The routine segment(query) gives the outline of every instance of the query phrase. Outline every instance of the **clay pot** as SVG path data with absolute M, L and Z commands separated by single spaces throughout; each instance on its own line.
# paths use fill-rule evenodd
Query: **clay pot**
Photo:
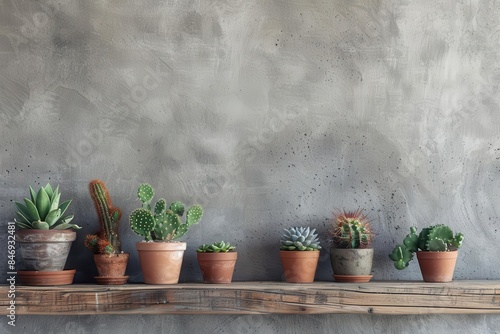
M 453 280 L 453 276 L 458 254 L 458 251 L 435 252 L 429 251 L 417 251 L 416 253 L 424 282 L 450 282 Z
M 373 276 L 371 274 L 374 252 L 372 248 L 358 249 L 331 248 L 330 253 L 330 258 L 335 280 L 341 282 L 354 282 L 358 283 L 365 282 L 369 282 Z
M 123 277 L 126 269 L 129 257 L 129 253 L 121 253 L 119 254 L 94 254 L 94 261 L 96 265 L 99 277 Z
M 139 254 L 139 258 L 145 283 L 150 284 L 174 284 L 178 283 L 184 252 L 187 246 L 185 242 L 139 242 L 135 244 Z
M 63 271 L 72 243 L 76 238 L 76 233 L 71 230 L 49 230 L 21 229 L 16 232 L 16 243 L 18 247 L 18 270 L 33 271 Z
M 237 257 L 237 252 L 221 252 L 219 253 L 197 253 L 197 257 L 198 261 L 202 274 L 205 283 L 231 283 Z
M 286 251 L 280 250 L 280 257 L 284 272 L 286 282 L 291 283 L 312 283 L 314 280 L 316 270 L 319 258 L 320 251 L 317 250 L 313 251 Z

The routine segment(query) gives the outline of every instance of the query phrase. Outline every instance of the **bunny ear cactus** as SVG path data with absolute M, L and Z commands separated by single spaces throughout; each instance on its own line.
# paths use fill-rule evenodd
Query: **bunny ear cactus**
M 63 216 L 71 203 L 71 199 L 60 203 L 61 194 L 58 186 L 54 191 L 49 183 L 45 187 L 41 187 L 37 192 L 30 186 L 30 199 L 24 197 L 24 203 L 13 201 L 18 209 L 17 216 L 19 220 L 15 220 L 17 226 L 21 229 L 40 229 L 47 230 L 51 229 L 60 230 L 72 228 L 75 229 L 82 229 L 78 225 L 69 223 L 73 220 L 73 215 Z
M 201 205 L 194 205 L 186 211 L 186 221 L 184 224 L 181 218 L 184 214 L 185 209 L 184 204 L 178 201 L 174 202 L 167 208 L 166 202 L 163 198 L 157 201 L 152 212 L 151 210 L 151 204 L 154 194 L 153 188 L 148 184 L 140 184 L 138 191 L 138 198 L 142 203 L 142 207 L 133 211 L 129 217 L 131 226 L 134 232 L 144 237 L 146 241 L 169 241 L 177 239 L 183 236 L 187 233 L 189 227 L 197 223 L 201 220 L 203 213 Z
M 415 226 L 410 228 L 410 232 L 403 241 L 404 244 L 396 245 L 389 257 L 394 263 L 395 267 L 400 270 L 405 269 L 413 258 L 414 253 L 419 250 L 424 251 L 444 252 L 457 250 L 461 246 L 464 237 L 462 233 L 458 233 L 454 235 L 452 230 L 447 225 L 441 224 L 425 228 L 417 235 Z

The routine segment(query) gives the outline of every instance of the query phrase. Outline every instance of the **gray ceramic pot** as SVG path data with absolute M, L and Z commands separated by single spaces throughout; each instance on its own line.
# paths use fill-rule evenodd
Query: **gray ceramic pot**
M 76 238 L 76 233 L 71 230 L 47 230 L 24 229 L 16 231 L 16 241 L 18 248 L 18 269 L 30 271 L 63 271 L 72 243 Z
M 356 276 L 365 275 L 370 275 L 373 261 L 373 248 L 361 249 L 351 249 L 331 248 L 330 257 L 334 275 L 352 275 Z

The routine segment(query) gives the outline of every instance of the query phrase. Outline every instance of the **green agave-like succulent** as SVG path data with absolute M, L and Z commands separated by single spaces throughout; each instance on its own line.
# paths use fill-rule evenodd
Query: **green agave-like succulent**
M 281 245 L 280 248 L 282 250 L 287 250 L 310 251 L 322 249 L 319 243 L 318 235 L 315 233 L 315 229 L 306 228 L 302 227 L 292 227 L 284 230 L 285 232 L 282 236 L 280 240 Z
M 235 249 L 235 246 L 232 246 L 229 242 L 227 243 L 223 241 L 219 242 L 218 242 L 211 244 L 204 244 L 198 247 L 196 251 L 199 253 L 206 253 L 204 252 L 212 253 L 227 252 L 231 251 Z
M 30 199 L 24 197 L 24 203 L 13 201 L 18 209 L 17 216 L 19 220 L 15 220 L 17 226 L 21 229 L 37 229 L 46 230 L 53 229 L 60 230 L 72 228 L 75 229 L 80 229 L 81 227 L 75 224 L 69 224 L 75 216 L 71 215 L 63 216 L 71 203 L 71 199 L 60 203 L 61 194 L 58 186 L 54 191 L 49 183 L 45 187 L 41 187 L 37 192 L 30 186 Z

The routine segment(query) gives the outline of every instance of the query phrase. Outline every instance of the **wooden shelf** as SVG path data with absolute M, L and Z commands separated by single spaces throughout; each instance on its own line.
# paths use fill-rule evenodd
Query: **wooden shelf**
M 15 296 L 16 315 L 30 314 L 47 315 L 122 314 L 335 314 L 487 314 L 500 313 L 500 281 L 456 281 L 449 283 L 430 283 L 401 281 L 360 283 L 317 282 L 310 284 L 291 284 L 279 282 L 236 282 L 224 285 L 193 283 L 166 285 L 129 284 L 117 286 L 107 286 L 91 284 L 44 287 L 16 286 Z M 7 314 L 10 300 L 8 296 L 9 286 L 1 285 L 0 290 L 0 304 L 1 314 Z

